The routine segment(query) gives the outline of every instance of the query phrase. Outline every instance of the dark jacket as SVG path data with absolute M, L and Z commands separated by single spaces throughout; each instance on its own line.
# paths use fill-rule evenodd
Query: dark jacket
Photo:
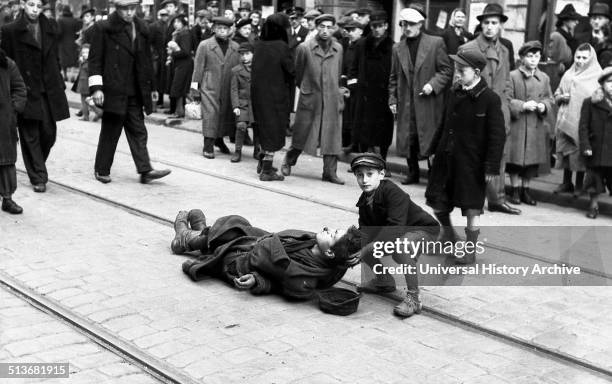
M 102 90 L 105 95 L 103 110 L 107 112 L 124 115 L 127 109 L 128 91 L 130 78 L 134 80 L 137 95 L 141 98 L 146 113 L 150 114 L 152 110 L 151 92 L 155 89 L 154 84 L 151 53 L 148 27 L 141 19 L 134 18 L 136 37 L 133 45 L 128 33 L 129 27 L 114 11 L 107 20 L 99 21 L 94 25 L 93 42 L 91 46 L 88 59 L 90 92 L 91 95 L 97 90 Z
M 349 74 L 349 79 L 358 79 L 355 88 L 355 107 L 353 119 L 353 139 L 358 143 L 368 146 L 377 146 L 388 147 L 392 143 L 394 124 L 394 119 L 389 107 L 389 77 L 391 69 L 392 53 L 394 42 L 389 36 L 384 37 L 377 45 L 374 36 L 370 35 L 356 42 L 355 54 Z
M 25 108 L 21 116 L 26 119 L 43 120 L 42 100 L 43 92 L 47 95 L 51 115 L 54 121 L 59 121 L 69 117 L 69 111 L 65 91 L 65 84 L 61 75 L 58 52 L 58 41 L 57 26 L 55 22 L 47 19 L 43 14 L 39 16 L 40 35 L 42 44 L 38 43 L 28 29 L 28 21 L 22 12 L 16 20 L 2 27 L 0 46 L 10 58 L 14 60 L 19 69 L 27 88 L 28 94 L 28 100 Z
M 285 133 L 292 107 L 291 90 L 294 86 L 295 70 L 293 59 L 287 43 L 281 40 L 265 41 L 261 40 L 255 43 L 251 74 L 251 102 L 255 120 L 258 126 L 257 134 L 263 150 L 268 151 L 277 151 L 285 146 Z
M 293 28 L 292 28 L 288 37 L 289 37 L 289 47 L 292 51 L 300 44 L 304 41 L 309 32 L 308 28 L 303 27 L 305 26 L 300 26 L 297 34 L 294 34 Z
M 59 27 L 59 36 L 60 62 L 63 67 L 76 67 L 78 64 L 78 48 L 76 42 L 81 26 L 81 21 L 76 19 L 71 15 L 65 15 L 58 19 L 57 23 Z
M 197 49 L 197 48 L 201 41 L 205 40 L 213 36 L 214 34 L 210 28 L 208 28 L 204 30 L 202 28 L 199 24 L 194 25 L 191 29 L 193 48 L 194 53 Z
M 190 87 L 194 64 L 191 50 L 193 45 L 191 33 L 187 28 L 177 33 L 174 39 L 180 48 L 180 50 L 172 53 L 172 61 L 171 65 L 172 73 L 172 82 L 168 94 L 172 97 L 186 97 L 189 91 Z
M 498 175 L 506 137 L 504 117 L 501 108 L 501 101 L 498 95 L 488 87 L 482 77 L 474 89 L 466 91 L 457 86 L 450 90 L 447 99 L 447 106 L 442 127 L 437 131 L 432 141 L 432 146 L 435 150 L 435 156 L 431 171 L 425 196 L 428 204 L 434 208 L 452 206 L 469 209 L 480 209 L 484 206 L 485 190 L 485 174 Z
M 592 150 L 592 156 L 586 158 L 588 167 L 612 167 L 612 108 L 604 98 L 601 90 L 599 90 L 600 95 L 598 95 L 585 99 L 582 106 L 579 126 L 580 146 L 580 151 L 582 154 L 586 150 Z
M 370 241 L 375 239 L 378 241 L 391 241 L 405 234 L 410 228 L 406 227 L 438 227 L 439 225 L 437 221 L 420 207 L 411 200 L 410 196 L 390 180 L 382 180 L 379 186 L 374 192 L 371 209 L 367 203 L 367 195 L 363 192 L 356 205 L 359 210 L 359 226 L 362 231 L 367 234 Z
M 251 69 L 242 64 L 240 64 L 232 69 L 231 90 L 231 97 L 232 109 L 238 108 L 241 110 L 240 115 L 236 118 L 237 122 L 245 122 L 249 123 L 253 121 L 253 114 L 251 104 Z
M 441 35 L 446 45 L 447 51 L 449 55 L 457 53 L 459 47 L 474 38 L 472 34 L 467 31 L 468 30 L 462 29 L 461 35 L 457 35 L 453 26 L 448 26 Z
M 14 61 L 6 57 L 6 54 L 0 49 L 0 116 L 3 116 L 0 120 L 0 166 L 9 165 L 14 165 L 17 158 L 17 151 L 16 144 L 18 140 L 17 125 L 17 113 L 22 112 L 26 104 L 27 98 L 27 93 L 25 84 Z

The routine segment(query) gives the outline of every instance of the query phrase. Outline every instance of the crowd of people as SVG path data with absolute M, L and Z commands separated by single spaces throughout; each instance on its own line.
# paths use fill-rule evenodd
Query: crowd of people
M 434 31 L 425 28 L 427 16 L 423 6 L 416 1 L 398 12 L 402 39 L 394 41 L 390 33 L 390 16 L 384 10 L 356 9 L 339 19 L 318 10 L 290 6 L 265 18 L 245 2 L 237 10 L 219 8 L 219 1 L 210 1 L 195 13 L 195 23 L 191 26 L 182 4 L 176 0 L 162 0 L 155 17 L 142 18 L 139 0 L 116 0 L 109 12 L 84 8 L 76 20 L 69 6 L 53 10 L 41 0 L 13 1 L 0 7 L 1 46 L 9 60 L 14 60 L 28 90 L 26 108 L 15 119 L 29 177 L 35 191 L 44 192 L 47 183 L 45 161 L 55 140 L 55 123 L 69 116 L 63 82 L 69 79 L 70 68 L 78 67 L 72 90 L 81 94 L 81 119 L 103 120 L 96 157 L 95 178 L 103 183 L 111 182 L 110 169 L 119 135 L 124 128 L 142 183 L 167 175 L 169 170 L 158 171 L 151 168 L 143 113 L 170 106 L 163 111 L 179 118 L 185 117 L 185 105 L 195 100 L 201 105 L 204 158 L 215 158 L 215 150 L 230 153 L 223 139 L 228 136 L 236 146 L 230 161 L 241 162 L 243 145 L 253 145 L 260 181 L 282 180 L 290 175 L 302 152 L 323 155 L 322 180 L 341 185 L 345 182 L 336 173 L 340 153 L 378 152 L 385 160 L 395 135 L 398 155 L 406 159 L 408 174 L 401 184 L 412 184 L 420 181 L 419 161 L 428 160 L 430 190 L 442 163 L 447 162 L 443 187 L 450 199 L 437 218 L 444 224 L 450 206 L 482 210 L 464 202 L 474 197 L 472 183 L 483 188 L 489 211 L 520 215 L 519 204 L 536 205 L 529 188 L 530 180 L 547 171 L 553 157 L 557 167 L 564 169 L 563 181 L 556 193 L 592 194 L 588 217 L 598 217 L 597 195 L 611 188 L 605 130 L 595 134 L 598 114 L 589 114 L 586 101 L 605 107 L 606 97 L 605 79 L 601 77 L 612 55 L 607 4 L 594 3 L 588 15 L 591 29 L 587 33 L 573 33 L 580 17 L 570 3 L 557 15 L 557 30 L 550 36 L 550 46 L 545 49 L 538 41 L 528 41 L 517 50 L 519 59 L 516 63 L 512 43 L 501 36 L 507 17 L 499 4 L 487 4 L 472 34 L 466 29 L 466 14 L 461 8 L 451 13 L 447 29 Z M 460 81 L 463 75 L 461 63 L 475 51 L 486 57 L 482 68 L 468 61 L 475 71 L 473 78 L 499 96 L 502 120 L 474 105 L 473 115 L 458 119 L 467 109 L 452 111 L 457 92 L 468 87 Z M 557 63 L 561 80 L 554 90 L 546 73 L 538 68 L 544 52 Z M 455 163 L 436 156 L 446 146 L 445 154 L 464 143 L 467 154 L 454 158 L 463 169 L 447 169 Z M 274 154 L 286 145 L 286 136 L 291 136 L 291 144 L 278 169 L 273 166 Z M 4 200 L 17 207 L 10 197 L 15 187 L 2 176 Z M 459 128 L 465 123 L 467 130 L 484 118 L 483 132 L 469 134 Z M 490 147 L 502 147 L 499 160 Z M 457 185 L 452 185 L 448 178 L 458 177 Z M 505 174 L 510 174 L 509 194 Z M 465 143 L 457 135 L 469 135 Z M 503 133 L 492 125 L 501 124 Z

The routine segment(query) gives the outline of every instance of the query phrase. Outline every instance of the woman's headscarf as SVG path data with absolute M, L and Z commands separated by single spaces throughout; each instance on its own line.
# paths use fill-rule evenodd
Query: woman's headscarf
M 578 127 L 581 109 L 584 100 L 592 95 L 595 90 L 599 87 L 598 78 L 602 71 L 602 69 L 598 62 L 596 52 L 592 46 L 587 44 L 590 52 L 590 58 L 582 68 L 578 68 L 575 63 L 566 71 L 561 80 L 558 88 L 555 94 L 570 94 L 570 100 L 568 104 L 562 105 L 559 109 L 556 128 L 572 138 L 577 145 L 578 141 Z M 573 57 L 581 50 L 578 49 Z
M 265 41 L 282 40 L 288 43 L 288 36 L 287 31 L 290 27 L 289 19 L 287 15 L 283 13 L 276 13 L 266 18 L 261 30 L 261 34 L 260 38 Z
M 454 27 L 455 27 L 455 23 L 454 20 L 456 13 L 460 12 L 466 15 L 465 11 L 461 8 L 455 8 L 452 12 L 449 19 L 449 26 Z

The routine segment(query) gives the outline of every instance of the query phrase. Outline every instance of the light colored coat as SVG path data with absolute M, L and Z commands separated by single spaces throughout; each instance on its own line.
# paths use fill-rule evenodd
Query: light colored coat
M 404 40 L 397 43 L 393 46 L 391 71 L 389 81 L 389 105 L 397 104 L 397 151 L 399 156 L 410 157 L 410 143 L 409 139 L 411 114 L 410 104 L 414 101 L 416 128 L 418 135 L 420 155 L 427 156 L 433 151 L 430 147 L 433 136 L 442 122 L 444 111 L 444 92 L 452 77 L 452 70 L 444 41 L 441 37 L 433 36 L 423 33 L 418 48 L 415 63 L 412 62 L 408 46 Z M 429 83 L 433 87 L 433 93 L 428 96 L 419 96 L 424 86 Z M 414 74 L 412 80 L 409 77 L 412 70 Z
M 204 137 L 216 138 L 228 135 L 234 130 L 235 126 L 230 97 L 232 68 L 240 63 L 240 56 L 238 52 L 239 45 L 235 42 L 230 40 L 225 56 L 214 36 L 201 42 L 197 48 L 192 79 L 192 88 L 198 82 L 201 97 L 202 117 L 202 130 Z
M 551 134 L 556 116 L 556 109 L 550 86 L 550 78 L 540 70 L 536 70 L 532 76 L 524 68 L 520 68 L 511 72 L 510 113 L 511 111 L 510 133 L 507 139 L 507 144 L 509 151 L 508 163 L 516 164 L 523 166 L 547 163 L 548 157 L 546 141 Z M 524 111 L 524 102 L 533 100 L 546 106 L 546 113 Z
M 301 149 L 310 154 L 315 155 L 318 146 L 320 146 L 322 155 L 335 155 L 340 154 L 342 147 L 341 129 L 342 125 L 342 111 L 344 107 L 343 96 L 340 91 L 340 79 L 342 68 L 343 49 L 341 45 L 334 40 L 326 54 L 320 46 L 316 38 L 300 44 L 296 49 L 296 83 L 300 89 L 299 100 L 295 120 L 292 146 L 297 149 Z

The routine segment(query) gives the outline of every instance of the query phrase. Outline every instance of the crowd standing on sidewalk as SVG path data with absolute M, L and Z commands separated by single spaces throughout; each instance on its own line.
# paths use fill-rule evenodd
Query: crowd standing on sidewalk
M 502 36 L 507 17 L 501 5 L 493 2 L 484 7 L 473 35 L 466 27 L 466 11 L 454 9 L 447 28 L 438 32 L 426 28 L 427 16 L 423 4 L 412 2 L 398 13 L 401 40 L 395 42 L 390 33 L 390 17 L 385 11 L 362 8 L 348 12 L 341 20 L 318 9 L 306 9 L 289 5 L 265 18 L 247 1 L 235 9 L 222 9 L 216 0 L 195 12 L 195 23 L 191 26 L 183 4 L 177 0 L 163 0 L 154 20 L 142 18 L 140 0 L 115 0 L 110 12 L 83 7 L 77 20 L 67 4 L 55 15 L 43 0 L 29 0 L 0 6 L 0 107 L 11 117 L 0 125 L 0 188 L 3 210 L 14 214 L 23 211 L 11 198 L 16 189 L 15 158 L 16 126 L 28 176 L 35 192 L 45 192 L 48 176 L 45 164 L 56 138 L 56 122 L 69 117 L 64 80 L 74 80 L 73 90 L 82 95 L 82 120 L 88 120 L 90 109 L 102 120 L 93 176 L 102 183 L 112 182 L 110 172 L 118 140 L 124 128 L 142 184 L 166 176 L 170 171 L 151 168 L 144 115 L 164 106 L 164 95 L 168 95 L 171 107 L 163 112 L 184 119 L 186 103 L 199 103 L 202 117 L 203 157 L 213 159 L 216 150 L 229 155 L 225 137 L 236 144 L 231 162 L 241 162 L 244 145 L 253 145 L 260 181 L 281 181 L 290 176 L 302 152 L 323 155 L 322 181 L 345 184 L 336 171 L 340 154 L 369 152 L 363 162 L 370 167 L 352 166 L 364 193 L 359 203 L 364 210 L 376 200 L 374 191 L 367 192 L 364 176 L 376 181 L 377 192 L 397 189 L 394 185 L 376 180 L 391 177 L 385 164 L 395 130 L 398 154 L 407 160 L 408 174 L 401 184 L 420 183 L 419 160 L 427 160 L 430 173 L 425 197 L 443 227 L 440 238 L 456 242 L 457 236 L 450 228 L 450 211 L 459 207 L 467 220 L 466 237 L 475 242 L 479 235 L 478 220 L 488 199 L 488 211 L 519 215 L 518 204 L 536 205 L 529 182 L 549 168 L 552 157 L 565 176 L 555 193 L 591 194 L 588 218 L 598 217 L 598 195 L 612 189 L 612 144 L 608 145 L 612 104 L 612 37 L 608 4 L 594 3 L 589 11 L 590 30 L 574 34 L 579 15 L 570 3 L 556 16 L 557 23 L 547 48 L 538 41 L 528 41 L 518 48 Z M 561 80 L 557 87 L 539 67 L 545 53 L 556 62 Z M 288 133 L 292 143 L 278 170 L 273 166 L 274 154 L 285 146 Z M 418 295 L 413 295 L 399 312 L 417 313 Z M 473 253 L 457 262 L 475 263 Z M 71 68 L 78 66 L 78 77 L 70 79 Z M 407 203 L 392 205 L 389 210 L 402 210 Z M 510 175 L 510 194 L 506 194 L 506 174 Z M 515 68 L 515 47 L 519 57 Z

